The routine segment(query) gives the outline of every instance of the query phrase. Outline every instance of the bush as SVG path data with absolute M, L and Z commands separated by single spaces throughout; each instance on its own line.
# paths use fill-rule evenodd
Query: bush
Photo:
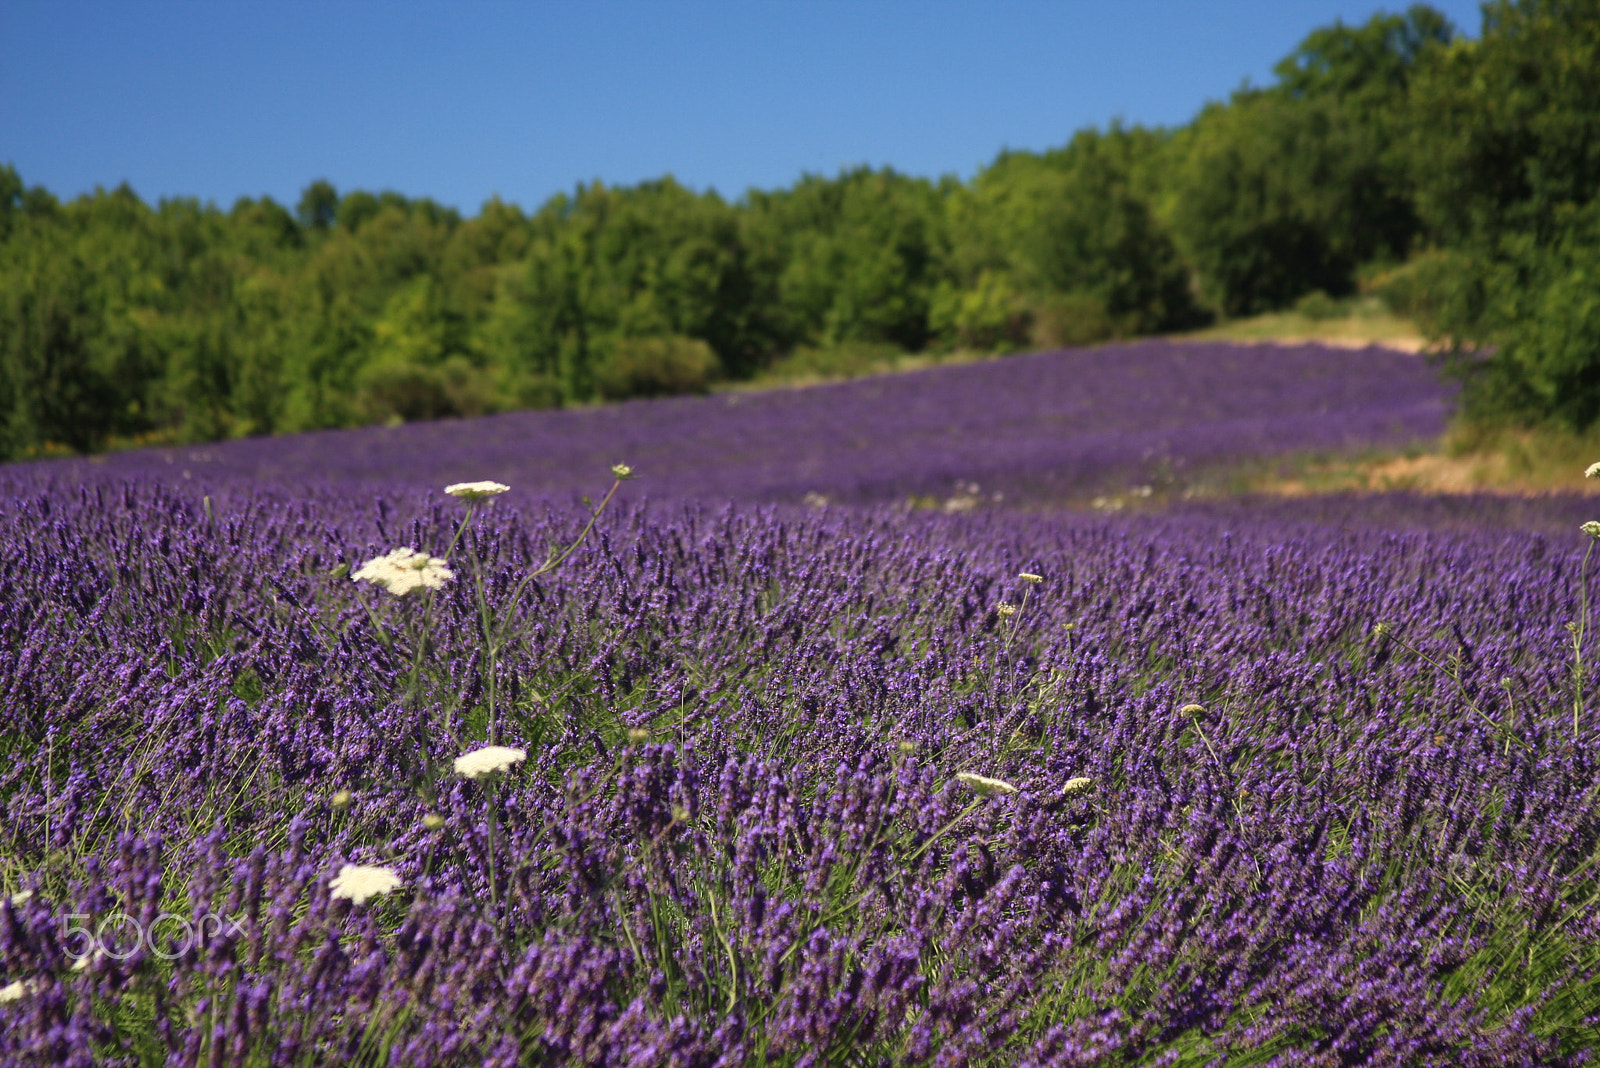
M 985 270 L 979 275 L 975 288 L 963 291 L 945 284 L 936 291 L 930 304 L 929 320 L 933 332 L 946 343 L 956 347 L 989 351 L 1012 351 L 1024 347 L 1030 338 L 1033 317 L 1025 302 L 1002 274 Z
M 1426 327 L 1437 326 L 1447 315 L 1448 309 L 1460 300 L 1467 267 L 1462 252 L 1431 250 L 1414 256 L 1405 263 L 1380 272 L 1363 281 L 1362 291 L 1380 298 L 1388 309 L 1396 315 L 1413 319 Z
M 1304 318 L 1314 321 L 1322 321 L 1338 317 L 1347 311 L 1348 304 L 1336 300 L 1319 288 L 1302 296 L 1295 302 L 1294 310 Z
M 372 421 L 418 421 L 449 417 L 467 417 L 498 411 L 505 407 L 491 377 L 460 355 L 450 357 L 437 367 L 408 362 L 382 362 L 364 367 L 356 379 L 361 411 Z
M 781 381 L 802 381 L 816 379 L 846 379 L 892 369 L 898 360 L 907 354 L 899 346 L 886 342 L 846 341 L 831 346 L 819 347 L 802 346 L 772 364 L 764 377 Z
M 595 375 L 596 386 L 602 398 L 609 400 L 704 392 L 721 371 L 721 364 L 716 354 L 705 341 L 677 335 L 654 337 L 622 338 L 613 345 L 610 351 L 600 362 Z
M 1111 339 L 1123 332 L 1107 310 L 1104 301 L 1093 294 L 1079 292 L 1051 295 L 1035 302 L 1032 316 L 1032 342 L 1036 348 L 1051 349 L 1092 344 Z

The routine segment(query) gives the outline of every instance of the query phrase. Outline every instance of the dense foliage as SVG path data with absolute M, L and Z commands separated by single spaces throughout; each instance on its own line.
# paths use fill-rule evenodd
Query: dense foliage
M 1144 343 L 765 396 L 693 398 L 16 465 L 0 469 L 0 686 L 8 712 L 0 777 L 0 1056 L 7 1064 L 1236 1065 L 1570 1065 L 1600 1050 L 1599 737 L 1582 619 L 1583 501 L 1296 500 L 1273 510 L 1220 500 L 1110 517 L 1037 510 L 1042 502 L 1100 490 L 1104 465 L 1140 479 L 1156 432 L 1190 465 L 1244 441 L 1259 457 L 1438 429 L 1445 397 L 1412 356 L 1302 349 L 1274 379 L 1268 350 Z M 899 505 L 973 471 L 1011 477 L 1003 501 L 974 487 L 957 515 Z M 423 552 L 402 597 L 351 579 L 402 545 Z M 579 543 L 607 465 L 622 457 L 639 469 Z M 515 485 L 474 508 L 441 492 L 445 481 L 495 476 Z M 864 440 L 816 450 L 778 446 L 827 436 L 828 419 Z M 1046 392 L 1090 402 L 1077 418 L 1038 400 Z M 577 551 L 529 583 L 528 574 L 573 543 Z
M 1049 348 L 1161 331 L 1350 293 L 1364 283 L 1457 344 L 1457 368 L 1480 380 L 1468 393 L 1470 414 L 1590 424 L 1600 413 L 1600 206 L 1600 0 L 1500 0 L 1487 6 L 1481 37 L 1466 41 L 1431 7 L 1318 29 L 1277 66 L 1273 85 L 1242 89 L 1177 130 L 1087 129 L 1050 152 L 1004 152 L 969 182 L 859 169 L 729 201 L 661 179 L 631 187 L 581 186 L 530 213 L 493 199 L 471 219 L 429 201 L 310 184 L 295 208 L 245 198 L 228 210 L 179 198 L 150 207 L 125 186 L 63 203 L 0 167 L 0 458 L 96 449 L 139 441 L 193 441 L 703 390 L 718 378 L 747 378 L 789 354 L 875 346 L 892 350 Z

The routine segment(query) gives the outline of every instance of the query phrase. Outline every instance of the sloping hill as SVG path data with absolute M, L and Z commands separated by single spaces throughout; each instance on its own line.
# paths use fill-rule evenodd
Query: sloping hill
M 1374 347 L 1355 351 L 1317 344 L 1282 347 L 1165 341 L 1142 341 L 1091 349 L 1059 351 L 790 390 L 634 402 L 587 409 L 546 411 L 145 451 L 39 465 L 64 477 L 159 474 L 213 487 L 242 477 L 302 485 L 329 477 L 434 485 L 464 479 L 494 478 L 527 490 L 559 495 L 591 490 L 611 464 L 624 459 L 640 472 L 639 490 L 656 499 L 881 502 L 1084 504 L 1107 492 L 1176 492 L 1218 465 L 1314 450 L 1336 452 L 1430 440 L 1444 430 L 1453 395 L 1419 356 Z

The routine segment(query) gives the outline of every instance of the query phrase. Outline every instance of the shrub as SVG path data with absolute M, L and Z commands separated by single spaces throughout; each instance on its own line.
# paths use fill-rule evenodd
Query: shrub
M 1029 341 L 1033 317 L 1025 302 L 1002 274 L 984 270 L 973 288 L 963 291 L 950 286 L 942 286 L 936 291 L 930 304 L 929 319 L 933 332 L 944 341 L 957 347 L 993 351 L 1012 351 L 1024 347 Z
M 360 408 L 369 419 L 376 421 L 415 421 L 457 416 L 476 416 L 506 408 L 491 376 L 463 356 L 455 355 L 436 367 L 410 362 L 380 362 L 363 368 L 357 379 Z
M 714 351 L 704 341 L 679 335 L 652 337 L 623 338 L 616 342 L 597 368 L 595 379 L 598 392 L 605 400 L 704 392 L 721 371 L 720 361 Z
M 1050 349 L 1086 345 L 1108 340 L 1122 333 L 1101 298 L 1089 293 L 1078 292 L 1051 295 L 1036 302 L 1033 310 L 1031 339 L 1034 346 L 1041 349 Z

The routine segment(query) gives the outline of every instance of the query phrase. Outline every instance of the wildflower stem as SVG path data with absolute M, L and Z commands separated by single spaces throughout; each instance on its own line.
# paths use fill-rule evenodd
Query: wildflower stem
M 574 541 L 562 550 L 549 556 L 537 567 L 524 576 L 509 598 L 509 604 L 514 605 L 519 602 L 529 583 L 540 576 L 548 573 L 558 566 L 585 541 L 597 521 L 624 480 L 618 477 L 603 498 L 592 512 L 585 526 Z M 502 624 L 491 642 L 491 646 L 503 644 L 505 637 L 505 627 L 509 624 Z
M 497 800 L 495 789 L 495 775 L 489 775 L 485 786 L 489 801 L 487 831 L 487 856 L 491 905 L 492 913 L 498 915 L 497 896 L 497 883 L 495 869 L 495 839 Z
M 486 666 L 485 686 L 487 697 L 487 738 L 490 745 L 496 744 L 497 667 L 499 644 L 495 639 L 483 576 L 484 569 L 477 555 L 475 542 L 468 540 L 468 552 L 471 560 L 474 579 L 474 588 L 478 611 L 480 628 L 484 638 Z
M 1583 643 L 1589 626 L 1589 607 L 1587 597 L 1587 570 L 1596 539 L 1590 538 L 1580 569 L 1579 591 L 1580 595 L 1580 617 L 1573 631 L 1573 652 L 1574 656 L 1573 673 L 1574 687 L 1573 710 L 1573 738 L 1576 743 L 1579 730 L 1586 671 L 1583 660 Z
M 1513 739 L 1525 749 L 1531 752 L 1534 747 L 1524 739 L 1517 738 L 1507 724 L 1497 722 L 1485 712 L 1481 708 L 1467 691 L 1457 671 L 1445 667 L 1421 650 L 1402 639 L 1391 630 L 1385 630 L 1384 635 L 1443 674 L 1454 682 L 1466 701 L 1467 706 L 1490 726 L 1509 740 Z

